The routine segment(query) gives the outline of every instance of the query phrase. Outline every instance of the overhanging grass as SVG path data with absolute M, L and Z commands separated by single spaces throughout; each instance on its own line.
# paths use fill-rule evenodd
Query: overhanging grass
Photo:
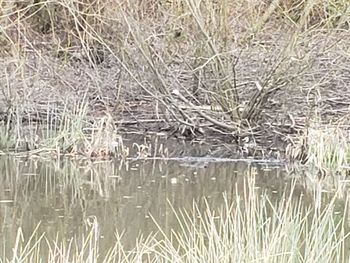
M 350 134 L 347 129 L 347 125 L 322 125 L 321 122 L 306 128 L 303 135 L 298 138 L 296 143 L 287 148 L 287 155 L 293 158 L 301 159 L 306 164 L 312 167 L 315 167 L 327 174 L 333 174 L 349 169 L 350 157 Z
M 18 155 L 30 153 L 35 154 L 51 154 L 56 157 L 60 155 L 83 156 L 87 157 L 108 158 L 113 156 L 126 157 L 128 154 L 127 149 L 124 148 L 122 138 L 117 132 L 113 118 L 109 115 L 96 120 L 88 115 L 88 103 L 85 99 L 71 108 L 68 102 L 64 103 L 62 111 L 58 108 L 52 109 L 49 104 L 44 112 L 36 112 L 31 115 L 44 116 L 43 118 L 33 117 L 29 114 L 23 113 L 24 109 L 19 106 L 16 109 L 16 114 L 11 114 L 5 125 L 0 127 L 0 149 L 5 153 L 14 152 Z

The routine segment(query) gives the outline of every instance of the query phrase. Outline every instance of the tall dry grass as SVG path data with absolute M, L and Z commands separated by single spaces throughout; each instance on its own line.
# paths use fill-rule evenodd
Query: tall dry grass
M 349 258 L 348 246 L 349 242 L 349 235 L 346 209 L 339 212 L 339 208 L 335 205 L 336 197 L 332 198 L 329 203 L 316 207 L 306 205 L 302 198 L 294 197 L 294 188 L 286 190 L 283 198 L 273 201 L 268 195 L 259 193 L 254 187 L 254 178 L 249 178 L 241 196 L 237 194 L 231 197 L 225 196 L 225 201 L 221 207 L 211 207 L 207 202 L 203 210 L 195 202 L 192 211 L 172 209 L 179 227 L 168 231 L 155 222 L 158 227 L 159 232 L 145 237 L 140 236 L 133 248 L 127 248 L 123 245 L 122 236 L 116 229 L 115 242 L 111 243 L 105 254 L 100 254 L 100 226 L 95 216 L 90 216 L 85 223 L 87 230 L 86 235 L 73 238 L 69 240 L 49 240 L 36 229 L 32 233 L 25 235 L 19 227 L 14 244 L 4 244 L 12 247 L 12 254 L 3 256 L 0 260 L 2 262 L 14 261 L 19 262 L 167 262 L 249 262 L 347 262 Z
M 73 97 L 81 89 L 105 102 L 110 99 L 117 105 L 121 100 L 152 98 L 152 114 L 169 122 L 175 120 L 176 125 L 185 127 L 195 134 L 202 126 L 226 133 L 239 133 L 260 117 L 269 100 L 282 90 L 292 85 L 312 67 L 318 54 L 308 49 L 298 51 L 311 35 L 349 27 L 349 4 L 347 0 L 324 1 L 320 0 L 292 1 L 283 0 L 261 1 L 211 1 L 184 0 L 162 1 L 89 1 L 41 1 L 12 2 L 2 1 L 0 13 L 0 41 L 2 56 L 7 60 L 2 71 L 2 108 L 7 109 L 5 113 L 17 112 L 21 115 L 32 104 L 26 105 L 30 101 L 34 101 L 38 93 L 47 94 L 36 100 L 47 100 L 48 93 L 58 100 L 65 96 Z M 72 74 L 61 75 L 57 65 L 73 64 L 76 60 L 91 80 L 91 87 L 78 88 L 79 80 L 71 82 Z M 115 65 L 113 71 L 120 70 L 120 76 L 110 80 L 102 75 L 100 64 L 107 65 L 111 59 Z M 42 84 L 44 74 L 58 81 L 47 80 Z M 264 67 L 257 76 L 251 75 L 260 67 Z M 253 77 L 247 81 L 245 72 Z M 105 76 L 110 75 L 106 69 Z M 322 50 L 330 46 L 322 46 Z

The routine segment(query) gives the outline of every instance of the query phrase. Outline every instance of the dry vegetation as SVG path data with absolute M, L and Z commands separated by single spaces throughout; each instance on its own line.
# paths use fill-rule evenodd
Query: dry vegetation
M 198 170 L 198 176 L 193 177 L 190 169 L 178 163 L 164 161 L 142 162 L 77 162 L 67 158 L 46 162 L 31 156 L 27 159 L 0 157 L 0 209 L 1 243 L 0 262 L 173 262 L 349 262 L 349 219 L 348 180 L 342 177 L 317 180 L 313 174 L 292 179 L 279 169 L 272 170 L 264 165 L 257 167 L 251 164 L 217 165 Z M 217 177 L 216 183 L 212 183 L 212 176 Z M 176 177 L 178 182 L 171 182 Z
M 279 146 L 288 144 L 292 137 L 301 135 L 308 125 L 310 117 L 321 115 L 325 122 L 348 114 L 349 96 L 349 39 L 350 9 L 348 0 L 302 0 L 298 1 L 280 0 L 260 1 L 196 0 L 128 1 L 86 0 L 82 1 L 35 0 L 17 2 L 1 1 L 0 18 L 0 66 L 1 114 L 4 124 L 1 128 L 1 148 L 6 149 L 29 149 L 58 147 L 60 152 L 70 152 L 70 145 L 83 141 L 85 152 L 98 152 L 102 149 L 92 149 L 85 145 L 95 145 L 96 139 L 86 138 L 86 131 L 103 127 L 114 130 L 122 126 L 135 125 L 141 130 L 148 129 L 156 130 L 167 128 L 187 136 L 216 133 L 246 146 L 263 143 L 270 151 Z M 108 125 L 101 124 L 101 117 L 103 122 L 108 119 Z
M 257 192 L 253 177 L 247 179 L 241 194 L 235 193 L 231 197 L 225 196 L 223 204 L 219 207 L 213 207 L 207 201 L 202 208 L 195 202 L 192 211 L 175 209 L 169 204 L 173 209 L 167 213 L 175 217 L 178 224 L 177 229 L 162 225 L 154 219 L 153 220 L 159 232 L 139 237 L 130 248 L 122 243 L 123 235 L 116 229 L 113 241 L 102 251 L 102 242 L 100 225 L 96 216 L 90 216 L 84 223 L 87 229 L 85 234 L 75 236 L 71 238 L 57 238 L 53 240 L 47 237 L 46 233 L 41 231 L 39 225 L 30 233 L 23 233 L 22 227 L 18 227 L 16 238 L 11 242 L 6 243 L 4 249 L 12 248 L 11 252 L 0 258 L 0 262 L 132 262 L 176 262 L 180 263 L 207 262 L 343 262 L 349 262 L 348 203 L 342 208 L 336 207 L 336 194 L 329 202 L 320 207 L 316 207 L 305 204 L 302 197 L 293 196 L 300 194 L 293 186 L 285 191 L 282 198 L 273 201 L 266 193 Z

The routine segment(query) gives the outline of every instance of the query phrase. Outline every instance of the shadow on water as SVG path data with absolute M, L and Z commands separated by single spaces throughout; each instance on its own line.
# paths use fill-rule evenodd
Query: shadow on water
M 158 230 L 150 215 L 159 223 L 166 232 L 179 226 L 171 208 L 192 209 L 194 201 L 200 209 L 205 209 L 205 199 L 211 207 L 220 207 L 223 203 L 223 194 L 227 196 L 228 200 L 233 199 L 237 194 L 244 195 L 246 181 L 254 174 L 255 190 L 266 193 L 274 200 L 279 200 L 295 179 L 289 176 L 281 166 L 242 162 L 225 162 L 162 160 L 140 160 L 95 162 L 63 160 L 46 162 L 37 160 L 16 159 L 3 156 L 0 161 L 0 238 L 4 248 L 0 253 L 10 255 L 12 247 L 7 244 L 15 244 L 17 229 L 21 227 L 25 236 L 29 236 L 40 222 L 38 234 L 45 232 L 46 238 L 54 240 L 68 240 L 73 237 L 78 237 L 86 233 L 92 220 L 96 219 L 99 225 L 101 253 L 110 248 L 110 244 L 115 241 L 115 230 L 123 234 L 123 242 L 127 248 L 134 246 L 136 238 L 141 234 L 145 236 Z M 304 178 L 300 178 L 294 189 L 293 197 L 297 199 L 303 198 L 304 202 L 313 204 L 318 197 L 322 203 L 327 201 L 327 194 L 321 191 L 321 196 L 315 194 L 314 188 L 308 185 Z M 344 202 L 339 200 L 339 210 L 343 211 Z

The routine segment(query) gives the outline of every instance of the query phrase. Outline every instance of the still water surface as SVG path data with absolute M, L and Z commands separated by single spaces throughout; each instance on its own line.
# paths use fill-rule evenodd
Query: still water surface
M 98 162 L 62 160 L 58 161 L 46 161 L 31 159 L 19 159 L 3 156 L 0 160 L 0 238 L 2 244 L 1 255 L 9 255 L 16 238 L 19 226 L 28 237 L 39 224 L 38 233 L 45 233 L 48 239 L 68 240 L 73 237 L 80 236 L 87 232 L 92 219 L 96 219 L 99 226 L 101 253 L 111 247 L 111 243 L 115 241 L 115 231 L 122 233 L 124 246 L 134 246 L 136 238 L 141 234 L 145 236 L 157 230 L 152 217 L 167 231 L 177 227 L 177 221 L 172 211 L 172 207 L 177 208 L 191 209 L 195 200 L 201 210 L 205 206 L 203 200 L 207 200 L 211 207 L 220 207 L 223 203 L 223 194 L 232 199 L 238 192 L 244 195 L 244 185 L 253 172 L 257 191 L 266 192 L 272 199 L 278 200 L 294 179 L 286 173 L 282 166 L 256 162 L 252 163 L 239 161 L 235 162 L 231 161 L 211 162 L 205 159 L 190 160 L 148 160 L 108 161 Z M 297 183 L 294 193 L 296 200 L 303 196 L 306 202 L 314 202 L 317 197 L 304 181 Z

